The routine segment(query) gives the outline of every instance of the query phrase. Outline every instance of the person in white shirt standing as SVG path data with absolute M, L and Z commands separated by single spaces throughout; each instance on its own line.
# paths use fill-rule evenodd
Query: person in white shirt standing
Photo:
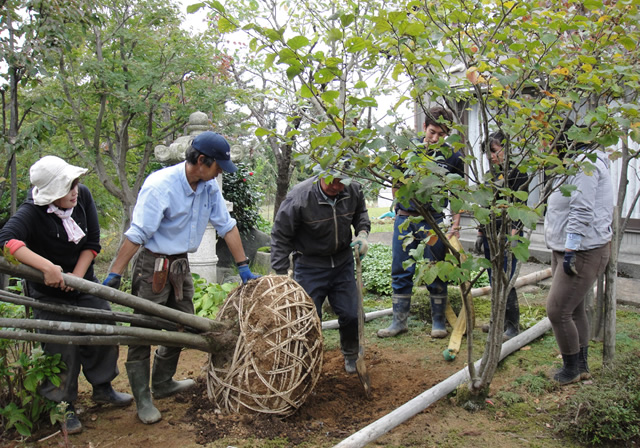
M 148 176 L 139 193 L 133 213 L 132 221 L 104 285 L 119 288 L 122 273 L 133 256 L 137 254 L 133 264 L 132 277 L 132 294 L 183 312 L 194 314 L 193 299 L 194 289 L 186 253 L 197 251 L 209 221 L 227 244 L 237 264 L 243 283 L 260 276 L 251 273 L 235 221 L 230 215 L 219 187 L 215 179 L 223 171 L 234 173 L 237 169 L 230 159 L 230 146 L 224 137 L 209 130 L 195 137 L 185 154 L 185 161 L 155 172 Z M 155 353 L 151 378 L 151 391 L 149 387 L 150 367 L 150 346 L 129 346 L 126 366 L 128 377 L 137 407 L 138 418 L 147 425 L 161 420 L 161 414 L 153 403 L 151 395 L 156 399 L 168 397 L 192 387 L 195 383 L 190 379 L 179 381 L 173 380 L 182 348 L 159 346 Z
M 549 198 L 544 227 L 546 244 L 552 251 L 552 265 L 553 281 L 547 300 L 547 311 L 563 360 L 563 367 L 549 376 L 561 386 L 591 377 L 588 367 L 588 348 L 590 333 L 585 307 L 585 296 L 599 275 L 604 272 L 610 256 L 610 244 L 612 236 L 613 192 L 609 169 L 609 159 L 603 151 L 590 149 L 588 145 L 575 144 L 566 137 L 566 132 L 574 123 L 568 122 L 560 142 L 555 149 L 562 159 L 573 158 L 582 165 L 576 174 L 559 181 L 565 185 L 572 185 L 576 187 L 567 197 L 560 191 L 558 183 Z M 595 154 L 595 159 L 587 158 L 586 151 Z

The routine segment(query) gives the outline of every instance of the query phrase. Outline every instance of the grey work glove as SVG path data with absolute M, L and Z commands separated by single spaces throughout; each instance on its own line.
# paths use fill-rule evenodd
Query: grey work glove
M 350 246 L 354 248 L 357 247 L 360 258 L 362 260 L 366 254 L 368 250 L 368 239 L 367 241 L 368 233 L 365 231 L 361 231 L 353 240 Z
M 578 273 L 575 263 L 576 263 L 576 251 L 565 251 L 564 254 L 563 269 L 565 273 L 569 276 L 577 275 Z
M 474 246 L 474 252 L 480 255 L 484 255 L 484 238 L 483 234 L 478 234 L 475 241 Z

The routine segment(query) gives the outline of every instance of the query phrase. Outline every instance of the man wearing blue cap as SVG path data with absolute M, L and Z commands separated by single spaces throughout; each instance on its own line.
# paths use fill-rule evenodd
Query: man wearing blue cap
M 193 300 L 194 288 L 186 254 L 197 250 L 209 222 L 224 239 L 237 264 L 243 283 L 258 277 L 250 271 L 235 219 L 230 216 L 220 189 L 215 178 L 224 171 L 233 172 L 238 170 L 230 159 L 230 146 L 224 137 L 208 130 L 194 138 L 185 154 L 185 161 L 150 174 L 141 188 L 133 213 L 132 222 L 104 284 L 116 288 L 120 287 L 121 275 L 130 260 L 137 254 L 133 263 L 132 280 L 132 294 L 183 312 L 194 314 Z M 150 367 L 150 346 L 129 346 L 126 368 L 129 380 L 136 403 L 138 416 L 145 425 L 161 420 L 161 414 L 153 404 L 152 398 L 163 398 L 191 388 L 195 383 L 190 379 L 179 381 L 173 380 L 182 348 L 160 346 L 156 349 L 151 377 L 151 391 L 149 387 Z

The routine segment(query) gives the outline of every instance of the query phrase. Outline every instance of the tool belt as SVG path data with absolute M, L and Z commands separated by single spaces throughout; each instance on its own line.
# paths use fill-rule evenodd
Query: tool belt
M 165 287 L 167 279 L 168 279 L 173 288 L 174 293 L 176 300 L 180 301 L 184 299 L 183 292 L 183 286 L 186 276 L 190 274 L 190 270 L 187 255 L 186 253 L 171 255 L 158 254 L 146 249 L 145 250 L 155 258 L 154 268 L 152 278 L 152 293 L 159 294 Z

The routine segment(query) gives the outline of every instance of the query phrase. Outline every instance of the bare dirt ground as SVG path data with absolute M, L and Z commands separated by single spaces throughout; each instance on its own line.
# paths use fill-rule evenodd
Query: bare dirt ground
M 220 416 L 207 398 L 205 379 L 207 354 L 193 350 L 183 351 L 176 378 L 197 378 L 197 389 L 183 395 L 154 401 L 164 417 L 158 424 L 144 425 L 136 418 L 135 405 L 122 409 L 94 405 L 90 398 L 90 388 L 84 381 L 81 385 L 81 397 L 77 404 L 84 430 L 81 434 L 69 436 L 68 446 L 60 433 L 42 441 L 57 430 L 53 426 L 37 434 L 41 441 L 24 444 L 10 442 L 8 446 L 61 447 L 147 447 L 180 448 L 186 447 L 331 446 L 385 415 L 465 366 L 462 359 L 447 364 L 438 356 L 446 342 L 437 341 L 430 347 L 380 348 L 371 341 L 366 357 L 373 390 L 373 400 L 366 399 L 357 375 L 348 375 L 344 372 L 342 356 L 337 349 L 325 352 L 322 376 L 309 399 L 293 416 L 282 419 L 265 414 Z M 491 446 L 495 447 L 526 446 L 564 446 L 544 424 L 523 427 L 499 411 L 493 410 L 471 413 L 445 399 L 427 409 L 374 442 L 370 446 L 420 447 L 437 446 Z M 126 375 L 122 372 L 113 384 L 119 390 L 128 391 Z M 498 374 L 491 388 L 499 389 L 507 378 Z M 126 350 L 122 349 L 120 363 L 126 358 Z M 432 354 L 425 359 L 425 352 Z
M 465 367 L 466 355 L 464 338 L 462 351 L 454 362 L 443 361 L 442 352 L 449 340 L 431 340 L 425 333 L 431 328 L 412 317 L 409 333 L 391 341 L 378 339 L 375 335 L 376 329 L 389 324 L 386 320 L 368 322 L 365 329 L 366 361 L 374 397 L 367 401 L 357 375 L 348 375 L 344 372 L 342 355 L 335 347 L 335 336 L 327 343 L 321 377 L 307 401 L 291 417 L 281 418 L 264 414 L 250 415 L 220 415 L 208 398 L 205 383 L 208 355 L 195 350 L 183 350 L 175 379 L 194 378 L 198 384 L 193 391 L 154 402 L 164 417 L 158 424 L 144 425 L 137 419 L 135 405 L 123 409 L 92 404 L 90 385 L 81 377 L 80 397 L 76 405 L 85 431 L 66 440 L 56 427 L 50 426 L 39 431 L 36 437 L 24 442 L 0 438 L 0 445 L 11 447 L 72 447 L 83 448 L 114 447 L 209 448 L 244 447 L 330 447 L 384 416 Z M 492 383 L 486 408 L 472 412 L 457 403 L 455 394 L 451 394 L 366 446 L 377 447 L 568 447 L 579 446 L 558 436 L 554 430 L 554 411 L 569 399 L 584 383 L 554 389 L 534 396 L 513 387 L 518 378 L 546 373 L 551 363 L 558 362 L 556 343 L 550 332 L 540 339 L 513 354 L 500 364 Z M 122 347 L 120 358 L 120 374 L 113 383 L 117 390 L 130 391 L 124 367 L 127 347 Z M 480 345 L 484 337 L 477 324 L 473 336 Z M 504 393 L 519 397 L 519 404 L 507 403 Z M 592 347 L 601 351 L 601 344 L 595 343 Z M 543 300 L 544 295 L 537 294 L 537 301 Z M 537 359 L 531 351 L 538 351 Z

